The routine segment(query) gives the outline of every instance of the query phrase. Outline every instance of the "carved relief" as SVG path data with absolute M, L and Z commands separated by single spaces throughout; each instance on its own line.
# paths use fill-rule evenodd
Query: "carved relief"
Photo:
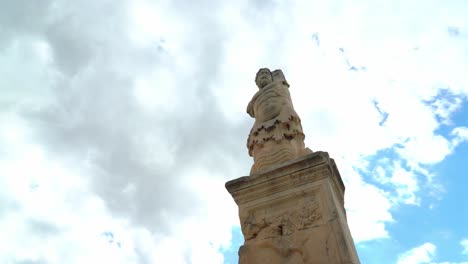
M 250 212 L 246 218 L 242 221 L 242 226 L 241 224 L 243 234 L 245 240 L 248 240 L 256 238 L 260 232 L 260 231 L 269 226 L 268 222 L 264 219 L 263 219 L 259 222 L 257 222 L 256 215 L 252 212 Z
M 254 158 L 254 164 L 251 169 L 251 174 L 259 170 L 312 152 L 309 148 L 305 148 L 304 141 L 305 136 L 303 132 L 300 119 L 293 106 L 289 92 L 289 84 L 287 83 L 281 70 L 276 70 L 272 72 L 268 68 L 263 68 L 257 73 L 255 81 L 259 89 L 247 106 L 247 112 L 250 116 L 255 118 L 255 122 L 250 132 L 247 142 L 247 146 L 249 150 L 249 155 Z
M 276 214 L 268 215 L 263 215 L 259 217 L 265 211 L 257 209 L 250 211 L 244 219 L 241 219 L 243 232 L 245 240 L 261 240 L 291 235 L 300 230 L 304 230 L 319 225 L 319 221 L 322 217 L 320 210 L 319 205 L 314 196 L 302 197 L 296 206 L 292 206 L 292 204 L 288 203 L 289 206 L 284 210 L 272 210 Z
M 310 227 L 319 220 L 322 216 L 319 210 L 319 207 L 317 203 L 312 201 L 304 201 L 298 210 L 299 215 L 298 216 L 298 221 L 297 228 L 300 230 L 306 229 Z

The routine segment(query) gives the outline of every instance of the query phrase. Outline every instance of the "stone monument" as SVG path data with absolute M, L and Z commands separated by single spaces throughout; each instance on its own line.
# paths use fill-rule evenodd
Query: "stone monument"
M 267 67 L 258 71 L 255 81 L 259 89 L 247 106 L 247 113 L 256 119 L 247 140 L 248 153 L 255 160 L 249 175 L 227 182 L 226 187 L 239 207 L 239 216 L 245 243 L 239 250 L 239 263 L 244 264 L 266 263 L 271 264 L 291 264 L 302 263 L 325 264 L 360 264 L 348 226 L 344 206 L 344 185 L 335 163 L 326 152 L 313 152 L 304 145 L 304 135 L 300 119 L 293 106 L 289 92 L 289 86 L 281 70 L 270 71 Z

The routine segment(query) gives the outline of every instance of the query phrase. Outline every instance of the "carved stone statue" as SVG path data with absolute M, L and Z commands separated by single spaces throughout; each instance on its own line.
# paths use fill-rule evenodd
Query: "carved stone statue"
M 293 107 L 289 91 L 289 86 L 281 70 L 276 70 L 272 72 L 267 68 L 261 68 L 256 75 L 255 81 L 259 89 L 247 106 L 247 113 L 252 117 L 256 119 L 248 137 L 247 144 L 249 155 L 254 158 L 254 163 L 251 169 L 250 174 L 269 167 L 313 152 L 309 149 L 305 148 L 304 141 L 305 136 L 303 132 L 300 119 Z
M 347 222 L 344 201 L 345 187 L 335 162 L 326 152 L 313 152 L 304 146 L 304 135 L 299 117 L 292 104 L 288 85 L 281 70 L 270 71 L 264 67 L 258 71 L 255 81 L 259 89 L 247 106 L 247 113 L 256 119 L 247 140 L 247 146 L 254 162 L 249 175 L 227 182 L 226 187 L 238 206 L 241 229 L 244 237 L 244 243 L 239 249 L 239 264 L 256 264 L 260 263 L 277 264 L 360 264 L 359 260 Z

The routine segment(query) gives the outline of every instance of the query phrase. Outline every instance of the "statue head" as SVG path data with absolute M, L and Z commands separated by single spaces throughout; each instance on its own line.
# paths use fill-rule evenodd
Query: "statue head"
M 267 68 L 262 68 L 257 72 L 256 76 L 255 81 L 259 89 L 261 89 L 272 82 L 273 82 L 273 76 L 271 71 Z

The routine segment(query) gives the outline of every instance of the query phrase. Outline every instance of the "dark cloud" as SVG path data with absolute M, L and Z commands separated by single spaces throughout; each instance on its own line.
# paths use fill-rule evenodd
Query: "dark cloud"
M 374 100 L 373 103 L 374 107 L 380 115 L 381 119 L 379 122 L 379 126 L 383 126 L 387 120 L 389 115 L 389 113 L 382 110 L 380 106 L 378 101 Z
M 47 22 L 47 15 L 51 9 L 52 1 L 30 1 L 26 0 L 10 1 L 0 1 L 0 50 L 6 47 L 14 37 L 20 36 L 24 34 L 41 34 L 43 31 Z
M 3 217 L 9 213 L 13 212 L 11 211 L 17 211 L 19 208 L 20 210 L 20 205 L 15 201 L 12 200 L 0 193 L 0 217 Z M 3 175 L 1 176 L 10 177 L 15 177 L 12 175 Z
M 254 1 L 250 1 L 249 9 L 254 10 L 257 12 L 261 13 L 264 12 L 269 12 L 273 9 L 278 6 L 278 1 L 272 0 L 252 0 Z
M 46 239 L 50 236 L 58 235 L 61 231 L 59 227 L 52 223 L 37 219 L 30 219 L 27 221 L 27 225 L 31 232 L 31 235 L 38 237 L 42 239 Z
M 90 43 L 80 40 L 83 36 L 80 31 L 80 26 L 78 22 L 76 22 L 71 25 L 65 21 L 57 21 L 49 26 L 46 33 L 47 40 L 51 45 L 58 68 L 64 73 L 68 75 L 74 75 L 80 70 L 79 68 L 87 65 L 94 54 Z
M 33 260 L 29 259 L 31 260 L 17 260 L 16 259 L 15 264 L 45 264 L 49 263 L 49 262 L 43 259 L 37 259 Z
M 311 37 L 312 37 L 312 39 L 315 43 L 318 48 L 320 45 L 320 40 L 319 35 L 316 31 L 315 33 L 313 33 Z
M 36 134 L 36 140 L 45 146 L 51 158 L 65 160 L 76 166 L 88 166 L 85 176 L 91 181 L 93 189 L 104 201 L 113 214 L 129 219 L 134 223 L 158 232 L 168 230 L 166 220 L 182 218 L 197 209 L 197 198 L 183 182 L 182 175 L 199 167 L 216 175 L 223 175 L 226 180 L 239 173 L 234 166 L 248 161 L 244 145 L 249 123 L 229 123 L 222 113 L 222 105 L 213 94 L 213 90 L 222 88 L 222 81 L 217 77 L 223 55 L 223 45 L 226 33 L 213 22 L 217 19 L 213 10 L 206 11 L 206 18 L 201 19 L 199 15 L 190 16 L 189 12 L 174 13 L 175 19 L 184 20 L 192 29 L 200 32 L 201 41 L 185 44 L 191 47 L 191 60 L 201 64 L 193 66 L 194 72 L 185 72 L 177 68 L 173 68 L 175 79 L 182 92 L 178 94 L 176 111 L 162 114 L 147 112 L 140 106 L 133 93 L 134 80 L 153 70 L 168 66 L 166 61 L 171 54 L 153 48 L 136 48 L 125 34 L 126 28 L 118 21 L 127 21 L 122 8 L 104 6 L 91 8 L 91 2 L 84 1 L 65 8 L 58 14 L 45 13 L 44 17 L 49 17 L 43 36 L 52 48 L 56 70 L 61 73 L 53 86 L 55 104 L 40 109 L 23 107 L 22 113 Z M 165 164 L 168 157 L 174 160 L 173 164 Z
M 58 105 L 40 111 L 30 112 L 27 115 L 34 123 L 39 132 L 39 140 L 43 141 L 51 152 L 57 156 L 65 155 L 82 164 L 85 159 L 94 167 L 93 174 L 88 176 L 93 183 L 95 191 L 102 197 L 113 212 L 123 217 L 129 216 L 138 224 L 150 227 L 158 225 L 161 211 L 178 211 L 182 214 L 182 208 L 186 206 L 191 207 L 193 199 L 188 191 L 178 184 L 177 172 L 170 167 L 162 166 L 152 166 L 144 163 L 145 157 L 145 150 L 152 146 L 144 146 L 144 139 L 149 137 L 153 132 L 156 137 L 178 132 L 167 126 L 163 133 L 159 126 L 166 126 L 164 120 L 157 116 L 148 116 L 137 107 L 131 93 L 131 84 L 129 80 L 121 80 L 114 74 L 96 70 L 87 80 L 71 82 L 66 86 L 61 87 L 57 94 Z M 163 156 L 172 154 L 166 152 L 168 148 L 158 150 L 153 154 Z M 130 185 L 134 190 L 126 193 Z M 89 152 L 94 154 L 89 158 Z
M 452 37 L 456 37 L 460 35 L 460 31 L 458 27 L 452 26 L 448 27 L 447 30 L 448 34 Z

